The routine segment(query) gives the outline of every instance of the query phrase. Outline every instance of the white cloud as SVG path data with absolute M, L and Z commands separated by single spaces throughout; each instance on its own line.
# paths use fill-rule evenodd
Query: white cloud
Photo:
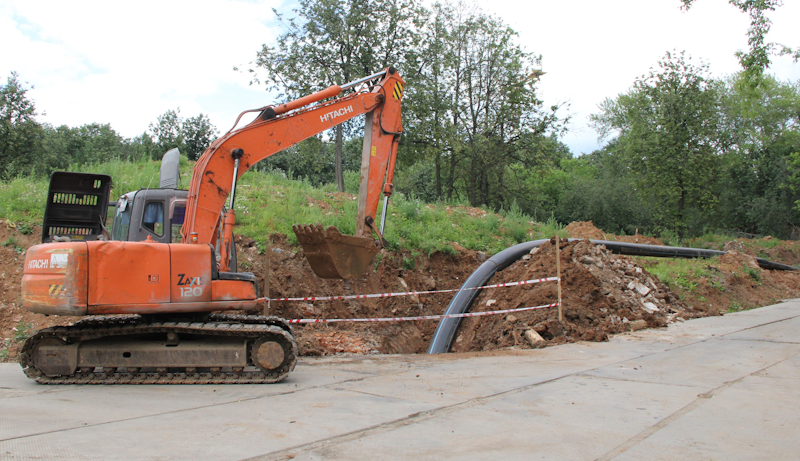
M 748 17 L 724 0 L 698 0 L 688 12 L 681 12 L 679 0 L 622 0 L 600 2 L 590 0 L 553 2 L 538 0 L 521 3 L 511 0 L 496 0 L 484 11 L 496 13 L 519 32 L 521 42 L 527 50 L 543 55 L 543 70 L 548 73 L 542 78 L 540 87 L 546 102 L 570 101 L 573 117 L 571 132 L 564 138 L 574 153 L 589 152 L 599 147 L 596 134 L 588 125 L 588 116 L 597 111 L 597 105 L 608 97 L 612 98 L 630 88 L 636 78 L 648 72 L 667 51 L 684 50 L 697 62 L 701 60 L 709 64 L 712 74 L 719 77 L 741 70 L 734 52 L 747 48 L 746 32 L 749 25 Z M 786 5 L 770 15 L 775 20 L 769 40 L 790 42 L 786 45 L 800 45 L 800 39 L 788 18 L 800 18 L 800 1 L 790 5 Z M 797 79 L 799 67 L 784 57 L 776 61 L 772 69 L 781 78 Z
M 74 126 L 94 122 L 108 123 L 125 136 L 138 136 L 159 115 L 178 106 L 185 117 L 205 112 L 222 131 L 228 129 L 240 111 L 273 102 L 261 86 L 248 87 L 249 75 L 232 71 L 233 66 L 247 66 L 263 43 L 271 43 L 280 32 L 271 7 L 280 8 L 280 0 L 253 0 L 145 1 L 129 3 L 102 1 L 17 1 L 0 3 L 0 42 L 7 45 L 0 52 L 0 79 L 17 70 L 23 80 L 36 86 L 31 95 L 48 123 Z M 740 70 L 734 52 L 746 48 L 747 16 L 728 4 L 727 0 L 698 0 L 689 12 L 680 12 L 680 0 L 623 0 L 607 1 L 496 0 L 480 3 L 485 12 L 497 14 L 520 33 L 520 40 L 528 50 L 543 55 L 544 75 L 540 88 L 547 103 L 570 101 L 574 121 L 565 140 L 576 154 L 597 148 L 596 135 L 586 122 L 602 100 L 625 91 L 669 50 L 686 50 L 693 58 L 706 60 L 715 76 L 722 76 Z M 800 47 L 795 21 L 800 15 L 800 2 L 787 2 L 769 17 L 775 22 L 769 40 Z M 771 69 L 782 79 L 800 79 L 800 67 L 788 58 L 778 58 Z
M 278 2 L 264 1 L 253 2 L 214 0 L 169 2 L 144 1 L 125 4 L 105 1 L 83 2 L 18 2 L 0 9 L 0 38 L 5 43 L 14 43 L 14 47 L 4 47 L 0 72 L 18 71 L 22 79 L 36 86 L 31 93 L 40 111 L 48 113 L 44 120 L 55 125 L 66 124 L 73 126 L 94 122 L 110 123 L 117 130 L 127 136 L 139 134 L 162 112 L 180 106 L 185 116 L 208 111 L 197 102 L 198 98 L 213 96 L 224 98 L 219 92 L 222 86 L 234 86 L 241 92 L 252 94 L 256 106 L 263 104 L 264 89 L 248 88 L 249 76 L 232 71 L 234 66 L 245 65 L 254 58 L 261 44 L 272 41 L 277 33 L 269 26 L 274 16 L 270 8 Z M 236 114 L 210 113 L 213 122 L 219 126 L 229 124 Z

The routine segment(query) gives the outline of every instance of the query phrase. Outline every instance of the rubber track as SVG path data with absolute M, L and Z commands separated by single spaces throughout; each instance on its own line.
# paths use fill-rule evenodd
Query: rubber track
M 278 317 L 221 314 L 208 316 L 208 321 L 200 322 L 177 321 L 171 322 L 145 322 L 138 316 L 96 317 L 84 319 L 71 326 L 47 328 L 38 332 L 26 341 L 20 355 L 20 363 L 28 377 L 42 384 L 252 384 L 273 383 L 281 381 L 295 368 L 298 349 L 292 333 L 291 327 Z M 77 373 L 69 376 L 47 377 L 34 367 L 31 355 L 35 345 L 39 340 L 49 337 L 55 337 L 70 340 L 82 340 L 112 336 L 122 336 L 138 334 L 165 333 L 174 332 L 181 334 L 202 334 L 214 336 L 238 336 L 244 338 L 257 338 L 265 334 L 279 336 L 281 340 L 290 343 L 292 358 L 274 373 L 266 373 L 260 370 L 254 371 L 243 370 L 238 372 L 202 373 L 188 374 L 180 372 L 169 372 L 164 374 L 139 372 L 135 373 Z

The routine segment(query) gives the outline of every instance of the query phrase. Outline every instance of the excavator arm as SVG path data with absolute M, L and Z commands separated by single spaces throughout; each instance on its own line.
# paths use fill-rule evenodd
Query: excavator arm
M 374 223 L 381 191 L 387 196 L 391 194 L 391 184 L 401 128 L 401 102 L 404 82 L 392 66 L 380 72 L 345 85 L 334 85 L 324 90 L 285 104 L 262 108 L 256 120 L 240 129 L 230 131 L 215 141 L 204 153 L 195 165 L 188 198 L 185 223 L 181 231 L 183 243 L 217 244 L 218 229 L 222 230 L 220 271 L 228 271 L 229 251 L 233 248 L 232 230 L 235 220 L 233 209 L 236 180 L 256 163 L 301 141 L 362 114 L 366 114 L 356 236 L 341 236 L 335 228 L 323 229 L 318 226 L 296 226 L 295 231 L 315 272 L 324 278 L 350 278 L 361 273 L 379 248 L 372 238 L 372 231 L 378 232 Z M 337 98 L 345 89 L 365 85 L 363 90 Z M 232 201 L 223 219 L 221 212 L 229 196 Z

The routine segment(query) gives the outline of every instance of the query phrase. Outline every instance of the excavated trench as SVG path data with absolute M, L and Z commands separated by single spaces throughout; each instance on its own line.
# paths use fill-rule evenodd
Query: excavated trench
M 529 348 L 580 340 L 603 341 L 610 335 L 647 327 L 658 327 L 673 321 L 708 315 L 718 315 L 727 306 L 684 303 L 676 293 L 649 274 L 643 264 L 624 255 L 614 255 L 608 248 L 583 241 L 562 242 L 561 256 L 564 322 L 558 323 L 556 308 L 467 319 L 454 331 L 447 349 L 458 352 L 491 350 L 506 347 Z M 455 245 L 457 255 L 436 253 L 429 256 L 383 251 L 363 277 L 348 281 L 320 279 L 314 275 L 299 247 L 292 247 L 283 235 L 273 234 L 269 257 L 270 296 L 274 298 L 343 295 L 411 291 L 457 289 L 474 277 L 473 273 L 490 259 L 485 253 L 465 250 Z M 295 325 L 301 355 L 426 353 L 429 349 L 438 327 L 437 321 L 318 324 Z M 304 302 L 272 302 L 269 314 L 288 318 L 365 318 L 435 315 L 444 313 L 462 294 L 447 293 L 379 299 L 340 300 L 314 303 Z M 36 315 L 24 311 L 18 306 L 23 249 L 36 243 L 37 229 L 29 236 L 0 225 L 0 239 L 5 241 L 14 236 L 17 247 L 0 246 L 0 265 L 4 274 L 0 279 L 0 330 L 7 351 L 5 360 L 15 360 L 17 330 L 69 324 L 78 318 Z M 556 283 L 472 291 L 471 311 L 481 311 L 507 309 L 551 303 L 556 299 Z M 505 268 L 496 265 L 491 284 L 555 276 L 555 246 L 546 240 L 531 254 L 530 247 L 505 262 Z M 251 240 L 237 235 L 240 270 L 254 272 L 262 286 L 267 272 L 267 255 Z M 800 296 L 800 286 L 795 276 L 779 278 L 777 271 L 763 271 L 765 283 L 773 276 L 781 288 L 769 291 L 769 296 L 777 299 Z M 532 345 L 525 337 L 528 331 L 535 331 L 543 340 Z M 727 274 L 733 292 L 743 282 Z M 748 260 L 735 259 L 730 267 L 749 264 Z M 763 287 L 748 286 L 748 290 L 759 290 Z

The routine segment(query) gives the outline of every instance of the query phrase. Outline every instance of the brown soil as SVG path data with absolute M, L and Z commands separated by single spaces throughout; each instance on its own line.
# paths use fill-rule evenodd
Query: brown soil
M 796 266 L 800 266 L 800 241 L 781 241 L 769 236 L 759 239 L 736 239 L 726 242 L 720 247 L 714 247 L 709 249 L 714 249 L 728 251 L 735 251 L 749 255 L 787 264 Z M 770 245 L 775 245 L 771 248 L 764 248 Z
M 723 313 L 736 306 L 747 308 L 769 304 L 781 299 L 800 296 L 800 274 L 756 269 L 761 284 L 742 268 L 755 267 L 753 258 L 744 251 L 730 254 L 713 263 L 712 276 L 701 278 L 695 290 L 673 292 L 647 272 L 648 260 L 612 255 L 603 247 L 582 242 L 562 242 L 561 257 L 563 300 L 563 322 L 559 322 L 556 308 L 466 319 L 459 330 L 453 351 L 484 351 L 508 347 L 531 348 L 525 333 L 537 332 L 543 340 L 533 344 L 537 347 L 579 340 L 603 341 L 610 335 L 647 327 L 659 327 L 673 321 Z M 250 239 L 237 235 L 239 270 L 255 272 L 263 288 L 267 254 L 270 258 L 270 298 L 340 295 L 448 289 L 457 288 L 488 257 L 485 253 L 466 250 L 456 244 L 457 256 L 438 253 L 429 256 L 383 251 L 370 271 L 359 279 L 347 281 L 319 279 L 311 270 L 300 248 L 290 246 L 285 235 L 273 234 L 266 254 Z M 408 322 L 313 324 L 294 326 L 302 355 L 401 353 L 424 353 L 437 324 L 436 320 Z M 30 314 L 19 307 L 21 269 L 24 258 L 22 250 L 39 242 L 40 227 L 27 236 L 0 220 L 0 254 L 0 341 L 0 352 L 7 350 L 8 360 L 14 359 L 19 345 L 17 331 L 29 325 L 34 329 L 72 323 L 76 318 Z M 452 293 L 389 298 L 308 303 L 272 302 L 269 314 L 287 318 L 369 318 L 442 314 L 452 298 Z M 494 310 L 548 304 L 557 299 L 555 282 L 488 290 L 478 297 L 471 310 Z M 495 276 L 490 283 L 555 276 L 555 245 L 552 241 Z M 603 232 L 589 223 L 572 223 L 567 228 L 570 234 L 608 240 L 623 239 Z M 796 244 L 785 241 L 771 250 L 790 259 L 773 258 L 778 261 L 792 263 L 798 258 Z M 661 243 L 652 238 L 638 243 Z
M 696 311 L 682 303 L 676 295 L 628 257 L 612 255 L 604 246 L 596 246 L 585 240 L 574 242 L 561 241 L 560 257 L 562 278 L 563 321 L 559 321 L 557 307 L 514 313 L 502 316 L 474 317 L 464 321 L 456 338 L 453 351 L 469 351 L 479 347 L 483 350 L 514 346 L 531 347 L 523 336 L 527 330 L 535 330 L 545 341 L 534 344 L 538 347 L 578 340 L 603 341 L 613 334 L 645 328 L 663 326 L 672 321 L 706 315 L 705 311 Z M 557 300 L 557 286 L 554 282 L 505 288 L 501 291 L 487 290 L 476 299 L 473 311 L 510 309 L 550 304 Z M 555 275 L 556 261 L 555 240 L 551 240 L 495 276 L 492 283 L 542 278 Z
M 415 291 L 427 291 L 457 288 L 487 257 L 485 253 L 465 250 L 458 256 L 436 253 L 428 257 L 424 255 L 414 257 L 410 254 L 382 251 L 373 269 L 359 279 L 346 281 L 321 279 L 313 273 L 300 248 L 292 248 L 283 234 L 272 234 L 270 254 L 270 298 L 276 298 L 360 294 Z M 302 355 L 324 355 L 334 353 L 420 353 L 426 350 L 429 339 L 436 327 L 436 321 L 395 323 L 348 323 L 297 325 L 295 330 Z M 287 318 L 364 318 L 433 315 L 443 313 L 453 294 L 433 294 L 428 295 L 375 299 L 341 300 L 326 302 L 271 302 L 269 314 Z M 260 253 L 254 241 L 237 235 L 239 270 L 255 272 L 262 287 L 265 273 L 266 255 Z
M 654 237 L 650 237 L 637 234 L 630 236 L 621 236 L 612 234 L 608 234 L 593 225 L 592 221 L 584 222 L 572 222 L 565 228 L 570 238 L 576 238 L 598 240 L 604 240 L 655 245 L 665 245 L 660 240 Z
M 800 297 L 800 272 L 762 270 L 758 265 L 753 256 L 728 249 L 728 254 L 709 260 L 705 267 L 707 275 L 693 278 L 692 282 L 697 285 L 693 288 L 674 287 L 684 302 L 711 315 L 750 309 L 776 303 L 784 299 L 796 298 Z M 645 267 L 656 263 L 650 259 L 642 262 Z M 772 259 L 786 264 L 786 260 Z

